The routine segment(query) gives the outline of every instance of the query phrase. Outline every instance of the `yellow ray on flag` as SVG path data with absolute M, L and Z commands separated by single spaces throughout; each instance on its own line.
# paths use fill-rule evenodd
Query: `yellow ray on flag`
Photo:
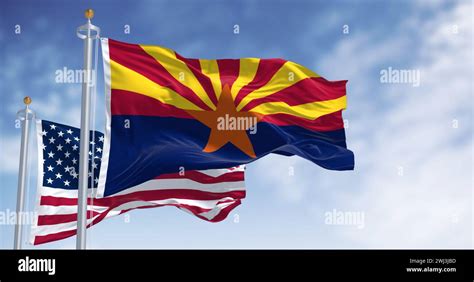
M 171 89 L 166 87 L 161 86 L 152 81 L 140 74 L 112 60 L 110 61 L 111 73 L 111 82 L 112 80 L 111 88 L 116 89 L 129 91 L 141 94 L 156 99 L 163 103 L 175 106 L 175 107 L 186 110 L 203 110 Z
M 234 100 L 240 90 L 254 79 L 255 76 L 260 62 L 260 59 L 256 58 L 242 58 L 240 60 L 239 75 L 235 82 L 233 84 L 231 89 L 231 93 Z
M 272 114 L 286 114 L 295 116 L 311 120 L 313 120 L 321 116 L 329 114 L 346 108 L 346 95 L 336 99 L 314 102 L 292 106 L 290 106 L 284 102 L 270 102 L 261 104 L 248 111 L 265 115 Z
M 319 75 L 304 67 L 296 63 L 288 61 L 276 72 L 268 83 L 262 87 L 255 90 L 242 99 L 239 104 L 236 110 L 240 110 L 246 105 L 254 99 L 258 98 L 262 98 L 268 96 L 291 86 L 304 79 L 312 77 L 319 77 Z
M 154 58 L 158 62 L 178 81 L 190 89 L 208 106 L 212 109 L 216 109 L 216 107 L 210 99 L 208 95 L 198 80 L 193 73 L 184 62 L 178 59 L 174 51 L 170 49 L 159 46 L 145 45 L 140 45 L 143 50 Z
M 222 89 L 218 64 L 216 60 L 208 60 L 200 59 L 201 72 L 210 78 L 214 91 L 218 99 L 219 99 Z

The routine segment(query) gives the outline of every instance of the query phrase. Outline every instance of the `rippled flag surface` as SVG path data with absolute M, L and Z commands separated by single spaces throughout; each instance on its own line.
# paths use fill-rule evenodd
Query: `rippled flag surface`
M 105 146 L 110 146 L 110 155 L 104 160 L 99 181 L 99 196 L 106 196 L 119 192 L 159 174 L 182 169 L 203 169 L 228 167 L 251 162 L 270 153 L 299 156 L 327 169 L 336 170 L 351 170 L 354 166 L 354 154 L 347 149 L 342 116 L 342 110 L 346 108 L 346 81 L 329 81 L 297 63 L 280 59 L 263 59 L 253 58 L 208 60 L 186 58 L 170 49 L 158 46 L 131 44 L 104 38 L 102 43 L 108 112 L 108 126 L 105 138 Z
M 127 212 L 134 209 L 138 209 L 166 206 L 173 206 L 190 213 L 206 221 L 217 222 L 224 220 L 231 211 L 240 204 L 245 195 L 244 176 L 244 166 L 221 169 L 179 172 L 157 175 L 152 179 L 116 194 L 98 199 L 94 197 L 97 185 L 101 161 L 109 153 L 103 150 L 104 135 L 100 132 L 91 131 L 89 154 L 88 194 L 87 219 L 87 227 L 94 225 L 107 218 Z M 35 245 L 51 242 L 67 238 L 76 234 L 77 220 L 77 214 L 80 130 L 77 128 L 45 120 L 38 120 L 36 125 L 38 146 L 38 188 L 34 222 L 31 228 L 30 242 Z

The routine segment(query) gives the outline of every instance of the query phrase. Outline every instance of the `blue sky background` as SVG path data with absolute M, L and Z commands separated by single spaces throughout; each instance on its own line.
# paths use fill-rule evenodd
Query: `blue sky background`
M 247 199 L 225 221 L 215 224 L 205 222 L 172 207 L 133 211 L 128 215 L 107 219 L 88 231 L 90 248 L 460 248 L 473 248 L 473 127 L 472 120 L 473 98 L 473 29 L 473 4 L 469 1 L 307 1 L 86 1 L 6 1 L 1 9 L 0 50 L 0 211 L 15 210 L 20 130 L 15 127 L 15 114 L 22 106 L 22 98 L 28 94 L 33 100 L 32 106 L 38 117 L 79 127 L 81 84 L 55 84 L 55 72 L 59 69 L 81 69 L 83 57 L 82 41 L 76 37 L 75 29 L 84 23 L 83 10 L 93 8 L 96 13 L 93 23 L 102 29 L 102 36 L 128 42 L 161 45 L 174 49 L 184 56 L 198 58 L 281 57 L 305 65 L 329 80 L 348 79 L 348 108 L 343 114 L 348 123 L 347 134 L 348 145 L 356 154 L 356 169 L 352 172 L 328 171 L 298 157 L 269 156 L 250 164 L 246 172 Z M 387 68 L 420 70 L 421 84 L 418 88 L 408 84 L 380 84 L 380 71 Z M 325 213 L 333 210 L 365 213 L 364 227 L 325 225 Z M 104 128 L 102 66 L 100 60 L 96 128 L 100 130 Z M 0 225 L 0 248 L 11 248 L 13 241 L 13 225 Z M 75 248 L 75 237 L 37 247 L 24 244 L 24 248 Z M 29 191 L 28 209 L 33 210 L 35 187 L 36 155 L 30 161 L 32 172 Z M 21 25 L 21 34 L 15 34 L 15 25 Z M 124 25 L 130 25 L 130 34 L 124 34 Z M 349 25 L 349 34 L 343 34 L 343 25 Z M 234 35 L 234 25 L 239 25 L 240 33 Z M 37 152 L 32 143 L 31 156 Z

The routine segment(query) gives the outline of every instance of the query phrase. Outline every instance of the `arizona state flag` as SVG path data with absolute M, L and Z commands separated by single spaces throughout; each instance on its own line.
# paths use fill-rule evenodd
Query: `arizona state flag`
M 354 168 L 354 154 L 346 148 L 345 135 L 341 111 L 346 108 L 346 81 L 328 81 L 301 65 L 281 59 L 262 59 L 254 58 L 209 60 L 185 58 L 172 50 L 159 46 L 131 44 L 102 38 L 102 46 L 108 110 L 104 152 L 110 152 L 103 156 L 98 189 L 99 196 L 107 196 L 144 182 L 162 173 L 230 167 L 251 162 L 270 153 L 300 156 L 330 170 L 349 170 Z

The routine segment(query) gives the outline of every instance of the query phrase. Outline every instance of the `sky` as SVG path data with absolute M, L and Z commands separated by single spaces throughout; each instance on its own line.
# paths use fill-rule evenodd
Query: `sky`
M 356 164 L 354 171 L 328 171 L 301 158 L 269 155 L 248 165 L 246 172 L 247 198 L 221 223 L 208 223 L 172 207 L 138 210 L 103 221 L 88 231 L 88 248 L 137 249 L 257 249 L 473 248 L 473 219 L 473 3 L 469 1 L 306 1 L 302 0 L 226 1 L 209 0 L 199 1 L 109 1 L 7 0 L 2 4 L 0 38 L 0 212 L 15 211 L 18 170 L 20 130 L 16 125 L 16 112 L 23 108 L 22 97 L 31 95 L 37 117 L 78 127 L 80 122 L 81 85 L 77 83 L 56 83 L 56 70 L 82 68 L 83 44 L 74 31 L 85 22 L 83 12 L 87 7 L 95 10 L 94 24 L 101 28 L 101 36 L 133 43 L 162 45 L 175 50 L 183 56 L 194 58 L 280 57 L 304 65 L 329 80 L 347 79 L 348 108 L 344 112 L 348 148 L 355 152 Z M 95 129 L 103 131 L 105 119 L 101 56 L 99 58 Z M 27 209 L 32 212 L 36 189 L 36 146 L 31 144 L 30 170 Z M 383 83 L 382 74 L 390 70 L 419 73 L 419 86 L 413 81 Z M 0 248 L 12 249 L 14 225 L 3 223 L 0 227 Z M 23 248 L 39 249 L 43 248 L 64 249 L 75 248 L 75 236 L 68 239 L 35 247 L 24 242 Z M 330 219 L 341 215 L 359 215 L 359 222 L 345 221 L 338 225 Z M 240 33 L 234 33 L 237 24 Z

